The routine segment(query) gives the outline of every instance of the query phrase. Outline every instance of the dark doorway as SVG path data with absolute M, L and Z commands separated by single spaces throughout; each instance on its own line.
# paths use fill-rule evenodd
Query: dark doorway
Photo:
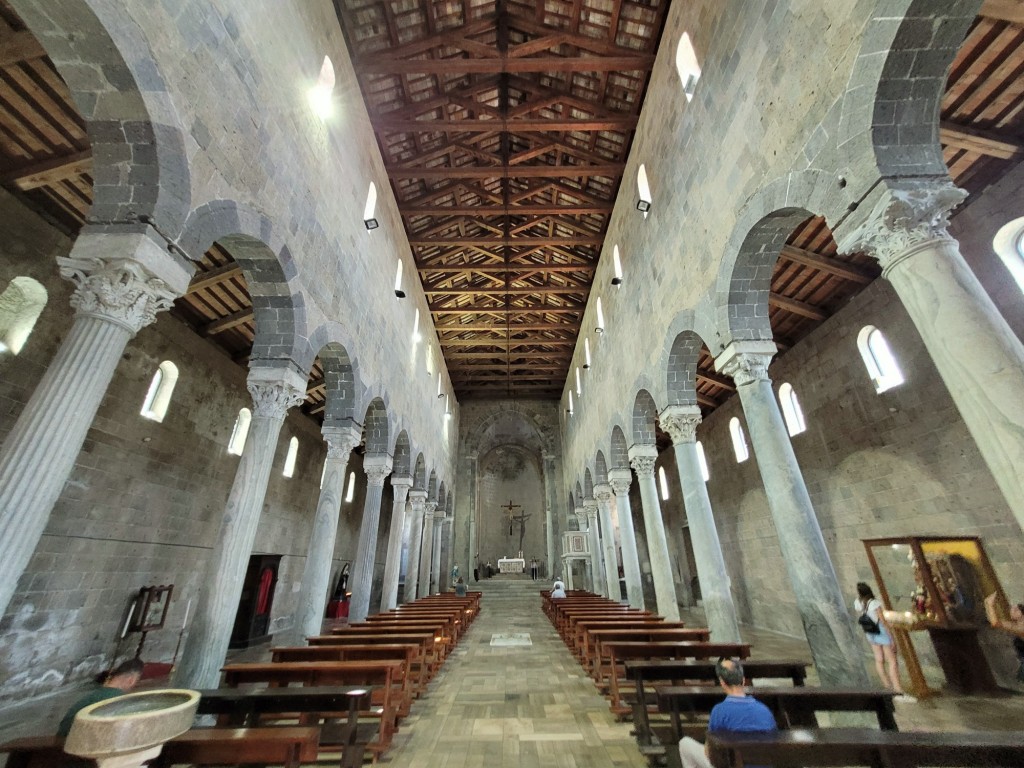
M 269 626 L 281 555 L 251 555 L 248 565 L 230 643 L 232 649 L 247 648 L 270 639 Z

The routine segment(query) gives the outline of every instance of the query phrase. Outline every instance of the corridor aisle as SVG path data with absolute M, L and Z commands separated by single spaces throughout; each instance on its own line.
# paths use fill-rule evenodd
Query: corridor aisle
M 647 767 L 630 734 L 631 724 L 615 722 L 608 705 L 560 639 L 541 609 L 539 589 L 547 584 L 526 579 L 505 581 L 494 579 L 469 586 L 483 591 L 480 614 L 422 700 L 415 702 L 410 717 L 404 721 L 386 760 L 397 768 L 595 768 L 607 766 Z M 532 646 L 491 646 L 493 636 L 528 634 Z

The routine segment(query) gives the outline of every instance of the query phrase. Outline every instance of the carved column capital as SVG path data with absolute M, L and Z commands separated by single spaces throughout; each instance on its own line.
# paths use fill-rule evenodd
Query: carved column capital
M 609 484 L 616 496 L 628 496 L 629 491 L 632 484 L 632 474 L 629 469 L 625 467 L 609 470 Z
M 157 313 L 170 309 L 178 294 L 160 278 L 155 276 L 143 264 L 129 258 L 75 257 L 57 257 L 60 275 L 77 285 L 70 302 L 78 315 L 94 317 L 119 325 L 134 335 L 142 328 L 155 321 Z
M 363 470 L 367 477 L 367 481 L 370 486 L 383 487 L 384 482 L 387 477 L 392 471 L 392 461 L 390 457 L 386 456 L 365 456 L 363 463 Z
M 412 488 L 413 482 L 413 478 L 409 476 L 396 475 L 391 477 L 391 485 L 396 488 L 404 488 L 408 491 Z
M 354 448 L 358 446 L 361 440 L 361 431 L 353 427 L 324 426 L 320 431 L 328 447 L 327 458 L 336 460 L 347 459 Z
M 672 439 L 674 444 L 692 443 L 696 442 L 696 430 L 702 419 L 699 406 L 672 405 L 665 408 L 660 415 L 659 422 Z
M 588 520 L 596 520 L 598 512 L 598 505 L 596 500 L 592 499 L 586 499 L 583 503 L 583 508 Z
M 306 396 L 306 382 L 298 374 L 291 370 L 269 369 L 256 368 L 251 370 L 247 380 L 247 387 L 253 400 L 253 416 L 282 420 L 290 408 L 303 402 Z
M 639 477 L 653 476 L 655 465 L 657 458 L 657 448 L 653 445 L 648 445 L 636 444 L 629 448 L 628 453 L 630 464 L 633 469 Z
M 598 484 L 594 489 L 595 497 L 599 503 L 611 503 L 613 499 L 613 487 L 609 484 Z
M 434 513 L 437 507 L 437 501 L 427 501 L 424 506 L 424 514 L 427 516 L 433 516 Z
M 776 350 L 774 342 L 768 341 L 738 341 L 730 343 L 715 361 L 717 370 L 732 378 L 738 387 L 761 381 L 769 381 L 768 368 Z
M 424 508 L 427 496 L 427 492 L 422 490 L 411 490 L 408 494 L 408 500 L 412 506 L 413 510 L 415 514 L 421 514 Z
M 864 224 L 843 240 L 843 250 L 863 251 L 877 259 L 885 275 L 901 261 L 916 252 L 916 246 L 939 240 L 952 240 L 948 227 L 950 214 L 968 195 L 948 181 L 928 180 L 920 182 L 907 182 L 899 188 L 892 188 L 884 192 Z

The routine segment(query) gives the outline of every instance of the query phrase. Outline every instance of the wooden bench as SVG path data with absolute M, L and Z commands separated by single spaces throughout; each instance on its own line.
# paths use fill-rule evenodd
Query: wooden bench
M 810 768 L 816 766 L 866 766 L 892 768 L 935 767 L 1020 766 L 1024 752 L 1024 735 L 1020 731 L 1004 732 L 937 733 L 877 731 L 870 729 L 829 728 L 817 730 L 799 729 L 762 734 L 708 734 L 709 752 L 712 763 L 719 768 L 736 768 L 751 764 L 770 765 L 776 768 Z
M 561 611 L 557 614 L 555 624 L 556 630 L 564 642 L 568 643 L 573 634 L 573 629 L 576 621 L 601 619 L 608 620 L 617 617 L 631 618 L 654 615 L 649 612 L 616 605 L 595 608 L 591 607 L 572 609 Z
M 288 768 L 294 768 L 305 763 L 315 763 L 318 757 L 319 729 L 315 727 L 298 726 L 266 728 L 224 728 L 192 729 L 166 743 L 159 757 L 150 762 L 151 766 L 162 768 L 176 764 L 209 765 L 233 765 L 249 763 L 280 764 Z M 94 766 L 95 762 L 68 755 L 63 752 L 63 740 L 53 736 L 21 738 L 0 745 L 0 753 L 9 753 L 7 768 L 54 768 L 58 766 Z
M 408 688 L 408 696 L 403 697 L 405 704 L 400 710 L 400 716 L 407 716 L 411 699 L 425 689 L 426 664 L 421 645 L 393 643 L 381 644 L 342 644 L 333 645 L 288 647 L 273 647 L 271 649 L 271 662 L 327 661 L 356 661 L 399 660 L 405 662 L 404 677 L 401 681 L 402 688 Z
M 349 634 L 343 633 L 321 636 L 313 636 L 306 638 L 310 646 L 373 645 L 404 644 L 419 645 L 420 655 L 426 666 L 425 676 L 428 681 L 435 675 L 444 659 L 445 643 L 438 643 L 433 631 L 374 634 L 361 632 Z
M 354 636 L 360 633 L 369 635 L 392 634 L 401 634 L 431 632 L 437 638 L 436 642 L 443 657 L 447 657 L 454 645 L 448 626 L 444 623 L 431 621 L 427 622 L 407 622 L 396 621 L 392 622 L 378 622 L 338 627 L 332 629 L 330 635 Z M 312 639 L 307 640 L 313 644 Z
M 635 685 L 630 701 L 636 738 L 642 749 L 654 743 L 650 727 L 650 709 L 655 695 L 653 690 L 648 691 L 648 686 L 657 683 L 669 683 L 677 685 L 685 685 L 699 682 L 717 685 L 716 663 L 712 661 L 651 659 L 624 661 L 624 677 Z M 783 660 L 748 660 L 743 661 L 744 672 L 748 681 L 789 678 L 795 687 L 802 687 L 806 679 L 807 662 Z
M 647 643 L 680 642 L 692 642 L 707 643 L 710 639 L 710 630 L 706 628 L 664 628 L 656 625 L 636 626 L 626 625 L 611 629 L 607 628 L 589 630 L 586 634 L 582 665 L 593 676 L 597 676 L 601 665 L 608 655 L 606 648 L 610 643 L 632 642 Z
M 567 643 L 572 651 L 579 657 L 586 642 L 586 634 L 588 630 L 605 629 L 611 629 L 634 626 L 639 627 L 646 627 L 685 628 L 685 624 L 681 622 L 665 622 L 663 617 L 651 615 L 637 616 L 605 617 L 594 619 L 588 618 L 570 623 L 570 634 L 567 639 Z

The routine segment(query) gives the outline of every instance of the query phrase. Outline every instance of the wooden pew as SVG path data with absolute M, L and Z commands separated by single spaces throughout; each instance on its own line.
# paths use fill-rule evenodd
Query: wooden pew
M 604 646 L 611 643 L 628 641 L 645 643 L 668 642 L 709 642 L 711 631 L 707 628 L 669 628 L 647 625 L 625 625 L 613 628 L 592 629 L 586 633 L 582 663 L 585 669 L 593 676 L 597 676 L 603 660 L 608 657 Z
M 320 661 L 371 661 L 396 659 L 405 662 L 401 684 L 408 695 L 403 696 L 403 705 L 400 709 L 400 716 L 407 716 L 412 699 L 425 688 L 425 675 L 426 667 L 420 644 L 344 644 L 325 646 L 271 647 L 271 661 L 277 662 Z
M 453 638 L 446 623 L 433 621 L 421 621 L 411 622 L 405 621 L 381 622 L 365 623 L 336 627 L 331 630 L 330 635 L 349 636 L 354 636 L 361 633 L 369 635 L 392 634 L 398 635 L 412 633 L 431 632 L 437 638 L 436 642 L 443 657 L 447 657 L 454 645 Z
M 568 639 L 572 634 L 572 628 L 575 621 L 590 619 L 597 619 L 617 617 L 633 617 L 651 615 L 649 612 L 616 605 L 595 608 L 591 606 L 566 609 L 557 613 L 555 625 L 556 629 L 563 641 L 568 643 Z
M 642 751 L 654 743 L 650 723 L 650 703 L 655 697 L 654 691 L 647 688 L 655 683 L 690 684 L 697 682 L 717 684 L 716 661 L 649 659 L 624 661 L 625 678 L 633 683 L 635 691 L 632 696 L 631 704 L 635 735 Z M 802 687 L 806 679 L 807 662 L 783 660 L 754 660 L 748 659 L 742 662 L 747 681 L 789 678 L 795 687 Z
M 644 616 L 624 616 L 593 619 L 589 618 L 574 621 L 570 623 L 570 636 L 567 642 L 570 648 L 578 658 L 582 655 L 582 649 L 585 643 L 587 631 L 591 629 L 610 629 L 633 626 L 645 627 L 661 626 L 667 628 L 685 628 L 685 624 L 681 622 L 665 622 L 664 617 L 651 615 Z
M 266 728 L 225 728 L 193 729 L 173 739 L 165 744 L 159 757 L 149 763 L 152 767 L 161 768 L 177 764 L 210 765 L 236 765 L 240 763 L 271 763 L 293 768 L 306 763 L 315 763 L 318 755 L 319 728 L 298 726 Z M 16 739 L 0 746 L 0 753 L 9 753 L 7 768 L 50 768 L 70 766 L 94 766 L 96 762 L 73 757 L 63 752 L 63 740 L 53 736 Z
M 709 751 L 712 764 L 720 768 L 735 768 L 752 764 L 771 765 L 775 768 L 810 768 L 818 766 L 876 766 L 890 768 L 912 768 L 916 766 L 973 768 L 979 766 L 1020 766 L 1024 749 L 1024 735 L 1020 731 L 1004 732 L 937 733 L 877 731 L 871 729 L 829 728 L 816 730 L 798 729 L 767 734 L 708 734 Z
M 659 642 L 642 642 L 626 640 L 612 640 L 602 642 L 599 649 L 598 663 L 594 676 L 599 688 L 613 686 L 613 679 L 621 681 L 624 674 L 623 663 L 628 660 L 645 659 L 716 659 L 723 656 L 744 659 L 750 656 L 750 645 L 743 643 L 719 643 L 699 641 Z
M 420 650 L 419 656 L 425 665 L 425 677 L 428 682 L 435 675 L 444 659 L 445 643 L 440 643 L 432 631 L 423 632 L 383 633 L 376 634 L 361 632 L 349 634 L 341 633 L 323 636 L 312 636 L 305 638 L 310 646 L 375 645 L 400 644 L 414 644 L 419 646 Z
M 411 611 L 399 613 L 390 612 L 367 617 L 365 624 L 370 625 L 385 624 L 390 625 L 411 624 L 429 624 L 440 625 L 453 644 L 457 643 L 461 635 L 461 615 L 459 611 L 445 612 L 433 610 L 435 611 Z

